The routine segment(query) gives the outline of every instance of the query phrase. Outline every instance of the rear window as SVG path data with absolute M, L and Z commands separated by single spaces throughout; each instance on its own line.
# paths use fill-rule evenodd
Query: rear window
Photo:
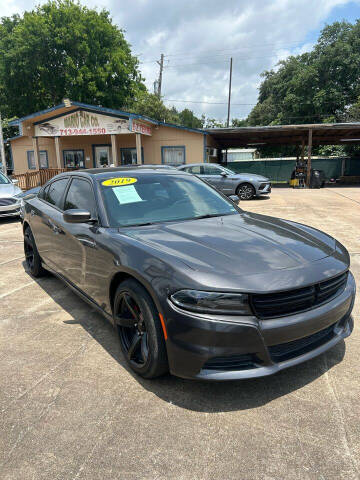
M 63 198 L 66 186 L 67 186 L 68 180 L 67 178 L 56 180 L 49 185 L 44 191 L 44 200 L 53 205 L 61 209 L 62 209 Z

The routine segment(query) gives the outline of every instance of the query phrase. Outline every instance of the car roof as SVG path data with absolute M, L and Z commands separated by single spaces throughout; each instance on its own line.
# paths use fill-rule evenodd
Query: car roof
M 179 170 L 170 168 L 165 168 L 161 165 L 155 166 L 137 165 L 139 166 L 130 165 L 132 166 L 115 167 L 103 168 L 96 168 L 80 170 L 76 170 L 68 172 L 65 172 L 59 175 L 60 176 L 70 175 L 71 176 L 78 175 L 90 177 L 100 179 L 112 177 L 116 174 L 126 173 L 127 176 L 132 174 L 137 175 L 148 174 L 173 175 L 177 175 L 180 173 Z M 185 172 L 181 172 L 182 175 L 191 175 Z
M 197 166 L 211 165 L 216 166 L 223 166 L 217 163 L 206 163 L 202 162 L 200 163 L 189 163 L 182 165 L 178 167 L 180 169 L 188 167 Z

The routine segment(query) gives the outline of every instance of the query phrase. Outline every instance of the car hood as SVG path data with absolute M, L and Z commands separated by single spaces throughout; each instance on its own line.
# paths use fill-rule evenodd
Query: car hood
M 188 221 L 122 229 L 121 233 L 134 238 L 143 243 L 180 260 L 195 270 L 216 272 L 221 275 L 250 275 L 286 269 L 293 269 L 308 263 L 317 261 L 333 254 L 336 248 L 336 240 L 321 232 L 311 228 L 276 218 L 244 212 L 240 214 Z
M 12 197 L 17 194 L 22 192 L 20 188 L 15 185 L 11 183 L 9 184 L 0 184 L 0 198 L 3 198 Z

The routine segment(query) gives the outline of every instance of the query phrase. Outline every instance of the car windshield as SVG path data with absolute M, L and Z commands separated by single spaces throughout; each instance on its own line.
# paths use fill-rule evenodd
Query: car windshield
M 1 173 L 0 174 L 0 184 L 7 184 L 11 183 L 7 177 Z
M 180 175 L 149 174 L 139 175 L 135 173 L 128 177 L 121 176 L 99 181 L 111 226 L 116 227 L 140 225 L 162 222 L 187 220 L 235 214 L 239 213 L 232 203 L 224 198 L 210 186 L 195 176 Z

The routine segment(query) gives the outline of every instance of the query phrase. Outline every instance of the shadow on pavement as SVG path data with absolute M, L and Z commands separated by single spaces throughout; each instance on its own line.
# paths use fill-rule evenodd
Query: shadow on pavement
M 60 290 L 64 292 L 64 284 L 56 278 L 50 275 L 41 279 L 35 279 L 40 287 L 63 309 L 71 315 L 73 319 L 63 322 L 70 327 L 74 324 L 79 324 L 125 369 L 132 375 L 143 388 L 153 393 L 164 401 L 192 411 L 211 413 L 244 410 L 259 407 L 301 388 L 320 377 L 334 366 L 342 361 L 345 354 L 345 343 L 343 340 L 331 350 L 315 359 L 283 371 L 269 377 L 249 380 L 214 383 L 180 379 L 169 375 L 153 380 L 146 380 L 133 373 L 128 367 L 123 357 L 115 331 L 109 322 L 74 293 L 67 286 L 65 294 L 59 295 Z

